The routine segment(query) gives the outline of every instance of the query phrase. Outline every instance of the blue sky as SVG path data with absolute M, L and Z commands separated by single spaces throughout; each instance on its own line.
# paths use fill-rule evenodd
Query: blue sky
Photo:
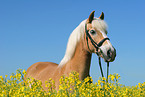
M 111 0 L 107 1 L 103 0 L 42 0 L 44 1 L 36 0 L 1 0 L 0 3 L 0 75 L 10 74 L 15 71 L 19 68 L 26 69 L 34 63 L 42 61 L 43 62 L 49 61 L 52 62 L 59 63 L 63 57 L 65 52 L 67 41 L 71 33 L 78 25 L 82 21 L 87 18 L 92 11 L 95 10 L 95 16 L 99 17 L 102 11 L 105 15 L 105 20 L 108 25 L 108 36 L 111 42 L 117 51 L 117 56 L 115 61 L 110 64 L 110 74 L 117 73 L 121 75 L 121 79 L 120 83 L 127 85 L 136 85 L 140 82 L 145 82 L 145 20 L 145 0 L 119 0 L 121 1 Z M 91 71 L 91 75 L 95 81 L 101 76 L 98 64 L 98 58 L 94 53 L 92 57 Z M 104 71 L 106 71 L 106 64 L 103 62 Z

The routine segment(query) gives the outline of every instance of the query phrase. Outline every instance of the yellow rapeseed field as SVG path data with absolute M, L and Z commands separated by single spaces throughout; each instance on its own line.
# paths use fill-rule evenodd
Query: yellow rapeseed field
M 41 81 L 37 80 L 33 79 L 35 78 L 30 78 L 26 80 L 24 80 L 24 77 L 26 73 L 25 70 L 18 69 L 15 75 L 13 72 L 9 79 L 6 74 L 5 77 L 1 76 L 0 77 L 0 97 L 40 97 L 38 96 L 47 97 L 103 97 L 101 96 L 110 97 L 145 97 L 145 82 L 143 83 L 138 83 L 138 85 L 134 86 L 126 86 L 119 83 L 120 75 L 117 74 L 109 75 L 109 81 L 110 82 L 106 83 L 106 78 L 101 78 L 95 83 L 89 83 L 93 80 L 92 79 L 91 77 L 88 77 L 82 81 L 79 80 L 79 74 L 75 72 L 70 73 L 69 77 L 62 76 L 60 80 L 59 92 L 54 89 L 55 87 L 55 83 L 51 78 L 50 80 L 45 82 L 45 86 L 48 87 L 48 91 L 44 91 L 41 85 L 42 84 Z M 31 88 L 30 86 L 31 83 Z

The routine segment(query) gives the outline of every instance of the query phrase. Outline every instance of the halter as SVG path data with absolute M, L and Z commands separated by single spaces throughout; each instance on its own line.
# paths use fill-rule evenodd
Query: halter
M 89 38 L 92 44 L 95 48 L 96 49 L 96 53 L 98 56 L 100 69 L 102 77 L 104 77 L 103 70 L 101 64 L 101 57 L 99 55 L 98 50 L 106 40 L 111 40 L 109 38 L 105 38 L 98 43 L 97 43 L 94 41 L 89 33 L 89 30 L 87 30 L 87 24 L 85 24 L 85 30 L 87 43 L 88 49 L 91 51 L 89 47 L 88 41 L 88 37 Z M 107 62 L 107 83 L 108 81 L 109 67 L 109 62 Z

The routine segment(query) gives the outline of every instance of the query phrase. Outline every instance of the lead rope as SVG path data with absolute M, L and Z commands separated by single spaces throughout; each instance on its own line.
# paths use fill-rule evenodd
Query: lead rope
M 109 70 L 109 62 L 107 62 L 107 82 L 108 84 L 108 80 Z
M 98 60 L 99 58 L 99 64 L 102 77 L 104 77 L 103 71 L 101 63 L 101 57 L 99 55 Z M 107 77 L 106 81 L 108 84 L 108 80 L 109 70 L 109 62 L 107 62 Z
M 98 49 L 101 45 L 102 47 L 102 44 L 107 40 L 111 40 L 109 38 L 105 38 L 102 40 L 97 44 L 92 38 L 89 34 L 87 28 L 87 24 L 85 24 L 86 40 L 87 42 L 88 49 L 91 51 L 89 47 L 88 41 L 88 37 L 90 39 L 92 44 L 96 49 L 97 52 L 98 50 Z M 104 77 L 103 72 L 103 70 L 101 64 L 101 59 L 99 55 L 97 54 L 99 53 L 96 53 L 98 56 L 100 69 L 102 77 Z M 106 81 L 108 84 L 108 80 L 109 68 L 109 62 L 107 62 L 107 77 Z
M 99 55 L 98 60 L 99 58 L 99 64 L 102 77 L 104 77 L 103 70 L 101 64 L 101 59 Z

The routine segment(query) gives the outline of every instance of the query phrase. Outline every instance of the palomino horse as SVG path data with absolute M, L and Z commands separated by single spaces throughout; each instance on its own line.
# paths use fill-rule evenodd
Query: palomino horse
M 42 85 L 44 89 L 46 89 L 45 85 L 45 81 L 51 78 L 55 81 L 56 89 L 57 91 L 59 87 L 59 80 L 62 75 L 64 75 L 68 76 L 68 75 L 71 71 L 75 71 L 79 73 L 79 79 L 82 80 L 88 76 L 90 76 L 89 71 L 90 73 L 90 69 L 91 59 L 92 53 L 96 53 L 96 54 L 104 59 L 104 61 L 109 62 L 115 61 L 114 60 L 116 56 L 116 51 L 115 49 L 110 42 L 109 38 L 107 36 L 107 25 L 104 20 L 104 15 L 103 11 L 99 18 L 95 18 L 94 15 L 95 10 L 90 14 L 89 18 L 81 22 L 78 27 L 77 26 L 71 34 L 68 41 L 66 52 L 64 57 L 61 61 L 59 65 L 55 63 L 49 62 L 39 62 L 34 64 L 30 66 L 27 70 L 26 78 L 31 77 L 42 81 Z

